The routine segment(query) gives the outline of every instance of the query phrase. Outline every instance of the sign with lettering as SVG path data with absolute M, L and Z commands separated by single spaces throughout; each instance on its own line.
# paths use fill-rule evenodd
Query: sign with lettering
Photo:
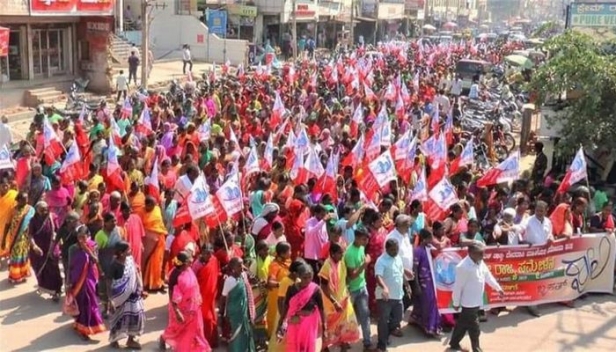
M 484 256 L 484 261 L 490 271 L 502 288 L 505 294 L 503 298 L 499 298 L 498 294 L 486 284 L 486 290 L 483 299 L 485 308 L 508 306 L 524 306 L 573 300 L 586 293 L 612 293 L 614 284 L 614 259 L 616 252 L 616 243 L 613 234 L 602 233 L 576 236 L 568 240 L 560 240 L 544 246 L 511 246 L 487 247 Z M 438 308 L 441 313 L 451 313 L 455 311 L 452 304 L 452 296 L 456 278 L 456 266 L 466 255 L 466 249 L 450 248 L 432 252 L 431 261 L 432 276 L 437 299 Z
M 574 3 L 570 5 L 568 13 L 567 23 L 568 27 L 588 35 L 599 41 L 606 41 L 616 39 L 616 34 L 613 30 L 616 26 L 616 3 Z
M 236 4 L 232 4 L 227 6 L 227 8 L 229 15 L 244 17 L 252 18 L 256 18 L 257 16 L 257 8 L 256 6 L 252 6 Z
M 29 0 L 0 0 L 0 7 L 2 15 L 19 15 L 28 16 L 30 11 Z
M 298 3 L 297 5 L 296 3 L 295 16 L 298 18 L 311 18 L 315 17 L 317 10 L 316 12 L 316 7 L 314 4 L 310 3 Z
M 115 0 L 31 0 L 30 5 L 31 15 L 35 16 L 58 15 L 88 16 L 97 15 L 113 15 Z

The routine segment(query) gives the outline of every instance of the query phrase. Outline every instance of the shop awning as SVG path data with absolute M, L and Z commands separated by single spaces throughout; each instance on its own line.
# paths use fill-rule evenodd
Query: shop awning
M 4 27 L 0 27 L 0 57 L 3 57 L 8 56 L 9 48 L 9 38 L 10 32 L 9 28 Z
M 376 18 L 372 18 L 360 16 L 357 16 L 353 18 L 356 19 L 354 20 L 369 22 L 376 22 L 377 20 Z

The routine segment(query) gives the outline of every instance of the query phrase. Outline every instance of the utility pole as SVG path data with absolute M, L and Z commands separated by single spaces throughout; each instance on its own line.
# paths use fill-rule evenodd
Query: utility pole
M 149 32 L 150 22 L 148 10 L 148 0 L 142 0 L 141 5 L 142 28 L 141 67 L 141 86 L 145 89 L 147 89 L 148 83 L 149 49 Z
M 347 44 L 349 48 L 353 48 L 354 44 L 354 28 L 355 8 L 355 0 L 352 0 L 351 3 L 350 25 L 349 32 L 349 40 L 348 44 Z
M 292 46 L 293 60 L 297 60 L 297 27 L 296 4 L 296 0 L 293 0 L 292 3 Z
M 147 10 L 151 7 L 164 9 L 167 6 L 166 3 L 159 4 L 152 1 L 146 0 L 142 0 L 141 3 L 142 32 L 141 55 L 141 86 L 146 90 L 148 85 L 149 51 L 149 43 L 150 17 L 150 12 L 152 11 Z

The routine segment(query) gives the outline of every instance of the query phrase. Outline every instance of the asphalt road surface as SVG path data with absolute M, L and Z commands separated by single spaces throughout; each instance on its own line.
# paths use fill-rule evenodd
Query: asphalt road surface
M 576 301 L 576 308 L 572 309 L 556 304 L 540 306 L 543 316 L 539 318 L 533 318 L 520 308 L 501 313 L 498 317 L 489 314 L 489 321 L 481 324 L 482 333 L 481 342 L 484 351 L 546 352 L 559 351 L 565 352 L 582 351 L 614 351 L 616 347 L 616 301 L 612 295 L 590 295 L 585 299 Z M 83 342 L 73 331 L 71 327 L 72 318 L 62 315 L 60 303 L 54 303 L 46 296 L 40 296 L 35 293 L 35 279 L 31 277 L 26 283 L 14 287 L 7 282 L 7 270 L 1 270 L 0 279 L 0 351 L 23 352 L 54 351 L 113 351 L 107 344 L 108 334 L 104 333 L 93 336 L 93 342 Z M 167 321 L 167 309 L 168 295 L 154 294 L 147 298 L 146 305 L 147 313 L 146 332 L 140 339 L 145 351 L 157 351 L 157 340 Z M 405 327 L 403 338 L 393 338 L 389 351 L 405 351 L 442 352 L 447 350 L 448 336 L 440 340 L 428 340 L 411 327 Z M 373 341 L 376 341 L 376 326 L 372 325 Z M 466 347 L 471 347 L 467 337 L 461 344 Z M 361 351 L 360 344 L 356 344 L 352 351 Z

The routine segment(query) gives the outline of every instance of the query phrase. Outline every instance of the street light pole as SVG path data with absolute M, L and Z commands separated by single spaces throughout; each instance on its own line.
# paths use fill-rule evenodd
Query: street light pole
M 147 89 L 148 83 L 149 49 L 149 33 L 150 21 L 148 13 L 148 0 L 143 0 L 141 3 L 142 30 L 141 61 L 142 66 L 141 69 L 141 86 L 145 89 Z
M 145 89 L 147 89 L 148 83 L 148 77 L 149 59 L 150 61 L 149 52 L 149 44 L 150 18 L 150 12 L 148 9 L 151 7 L 164 9 L 167 6 L 166 3 L 159 4 L 149 0 L 142 0 L 141 5 L 142 29 L 141 56 L 141 86 Z
M 347 44 L 351 49 L 354 45 L 354 24 L 355 4 L 355 0 L 352 0 L 351 3 L 350 25 L 349 32 L 349 41 Z
M 296 5 L 296 0 L 293 0 L 292 3 L 292 47 L 293 59 L 296 60 L 297 58 L 297 26 Z

